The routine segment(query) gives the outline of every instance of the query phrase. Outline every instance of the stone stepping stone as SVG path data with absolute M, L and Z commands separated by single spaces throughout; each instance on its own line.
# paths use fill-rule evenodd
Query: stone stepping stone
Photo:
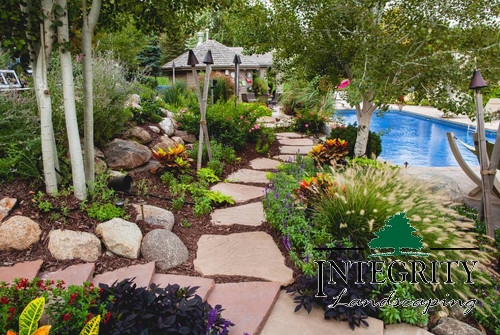
M 226 195 L 230 196 L 234 199 L 235 203 L 241 203 L 261 198 L 264 193 L 264 188 L 255 186 L 221 182 L 211 187 L 211 190 L 218 191 Z
M 270 235 L 264 232 L 247 232 L 245 233 L 236 233 L 228 235 L 202 235 L 198 242 L 197 258 L 194 261 L 194 268 L 204 276 L 221 275 L 232 275 L 253 277 L 280 283 L 283 287 L 293 282 L 293 271 L 285 265 L 285 259 Z
M 241 169 L 235 172 L 234 172 L 227 177 L 227 182 L 238 183 L 252 183 L 265 184 L 269 184 L 269 181 L 266 176 L 267 172 L 263 171 L 258 171 L 250 169 Z
M 150 262 L 150 263 L 134 265 L 103 273 L 94 277 L 93 282 L 96 286 L 100 283 L 106 284 L 111 286 L 115 281 L 119 282 L 125 279 L 130 279 L 134 278 L 134 282 L 137 287 L 149 287 L 151 280 L 155 270 L 155 262 Z
M 215 287 L 215 283 L 213 279 L 206 278 L 200 277 L 192 277 L 183 275 L 163 274 L 157 274 L 157 273 L 153 275 L 151 282 L 156 284 L 162 288 L 164 288 L 169 284 L 177 284 L 183 287 L 192 287 L 199 286 L 195 293 L 200 296 L 205 302 Z
M 399 324 L 396 324 L 386 325 L 384 335 L 433 335 L 430 332 L 422 328 L 415 326 L 403 323 Z
M 224 310 L 222 313 L 222 317 L 229 320 L 236 325 L 229 329 L 229 334 L 235 334 L 240 335 L 246 333 L 255 335 L 260 333 L 278 296 L 280 289 L 280 284 L 271 282 L 242 282 L 236 283 L 215 284 L 215 288 L 208 299 L 210 306 L 221 305 Z M 290 334 L 299 334 L 293 332 Z
M 275 135 L 278 140 L 281 138 L 301 138 L 306 137 L 306 135 L 294 132 L 279 132 L 281 133 L 276 133 Z
M 296 139 L 284 138 L 280 138 L 282 139 L 278 139 L 278 142 L 283 145 L 292 146 L 311 146 L 315 144 L 311 138 L 300 138 Z
M 304 308 L 295 313 L 294 310 L 296 305 L 293 300 L 293 296 L 282 290 L 260 335 L 290 334 L 313 335 L 321 334 L 338 335 L 384 335 L 384 325 L 382 321 L 374 318 L 368 318 L 369 327 L 362 326 L 351 330 L 347 322 L 338 322 L 335 320 L 328 320 L 324 319 L 324 312 L 321 308 L 314 307 L 309 315 Z
M 81 286 L 84 282 L 88 282 L 92 281 L 93 274 L 95 267 L 95 263 L 84 263 L 70 266 L 64 269 L 51 272 L 47 272 L 41 273 L 38 277 L 44 280 L 53 280 L 55 281 L 60 280 L 64 281 L 66 287 L 73 285 Z
M 265 220 L 265 216 L 262 202 L 255 202 L 253 203 L 220 209 L 213 211 L 211 215 L 211 222 L 216 225 L 230 225 L 237 224 L 251 226 L 260 226 Z
M 297 155 L 295 154 L 306 155 L 312 149 L 312 145 L 296 146 L 291 146 L 285 145 L 287 146 L 280 146 L 280 153 L 283 154 L 290 154 Z
M 43 260 L 38 260 L 32 261 L 18 263 L 12 266 L 6 267 L 0 267 L 0 282 L 3 281 L 7 283 L 11 283 L 17 278 L 25 278 L 30 280 L 36 277 L 43 263 Z
M 280 161 L 274 159 L 264 158 L 257 158 L 251 161 L 250 160 L 250 165 L 253 169 L 260 170 L 273 170 L 277 168 L 281 163 Z

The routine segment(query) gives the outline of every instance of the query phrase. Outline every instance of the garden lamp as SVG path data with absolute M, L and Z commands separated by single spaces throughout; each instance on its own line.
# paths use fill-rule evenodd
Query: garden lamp
M 172 82 L 173 80 L 173 85 L 175 85 L 175 62 L 172 62 L 173 75 Z
M 236 53 L 233 62 L 235 65 L 235 75 L 234 79 L 235 83 L 234 85 L 235 89 L 235 106 L 236 106 L 239 99 L 239 66 L 241 63 L 241 59 L 239 55 L 237 54 Z
M 484 115 L 482 99 L 481 89 L 488 86 L 481 75 L 480 71 L 476 69 L 473 73 L 469 87 L 470 90 L 475 90 L 476 118 L 477 118 L 477 146 L 479 154 L 480 170 L 482 185 L 482 197 L 481 206 L 479 210 L 479 219 L 484 221 L 486 224 L 486 231 L 487 235 L 494 238 L 494 229 L 491 212 L 491 192 L 496 170 L 495 166 L 491 167 L 486 147 L 485 132 Z M 496 163 L 498 166 L 498 161 Z

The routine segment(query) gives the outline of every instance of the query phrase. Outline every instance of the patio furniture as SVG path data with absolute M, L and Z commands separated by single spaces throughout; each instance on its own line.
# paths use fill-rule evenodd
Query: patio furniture
M 482 181 L 480 175 L 473 170 L 467 163 L 460 152 L 456 142 L 459 141 L 462 145 L 473 153 L 479 159 L 478 155 L 479 155 L 477 148 L 471 146 L 455 138 L 454 134 L 450 132 L 447 132 L 447 137 L 450 147 L 455 158 L 457 162 L 464 172 L 477 186 L 476 188 L 469 192 L 469 196 L 473 197 L 477 195 L 481 190 L 482 185 Z M 497 172 L 497 176 L 495 178 L 492 193 L 498 197 L 500 197 L 500 181 L 498 177 L 500 173 Z M 488 157 L 490 157 L 493 149 L 493 144 L 488 142 L 487 143 L 487 147 Z M 474 137 L 477 137 L 477 134 L 474 134 Z M 496 168 L 498 169 L 500 166 Z
M 241 93 L 242 101 L 248 103 L 252 102 L 256 102 L 257 100 L 254 93 L 250 92 L 246 93 Z

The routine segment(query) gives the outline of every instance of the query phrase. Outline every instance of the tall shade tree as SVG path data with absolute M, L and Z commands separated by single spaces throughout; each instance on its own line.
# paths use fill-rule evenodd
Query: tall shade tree
M 102 4 L 102 0 L 93 0 L 89 13 L 86 0 L 82 0 L 82 11 L 83 15 L 82 32 L 82 53 L 84 98 L 84 158 L 85 178 L 90 191 L 94 189 L 95 172 L 94 157 L 95 153 L 94 146 L 94 128 L 93 105 L 93 83 L 92 60 L 92 37 L 97 24 L 99 14 Z
M 467 81 L 475 65 L 498 77 L 498 64 L 492 62 L 494 53 L 499 54 L 499 2 L 487 0 L 468 1 L 406 0 L 313 0 L 309 1 L 289 0 L 272 0 L 255 4 L 256 11 L 247 11 L 249 25 L 243 19 L 238 22 L 241 31 L 245 36 L 241 39 L 245 46 L 251 46 L 258 51 L 275 50 L 276 65 L 289 74 L 303 72 L 308 79 L 318 75 L 329 78 L 335 84 L 345 77 L 351 81 L 348 91 L 348 101 L 355 106 L 358 122 L 358 134 L 355 146 L 355 155 L 360 156 L 365 154 L 372 115 L 377 108 L 383 109 L 405 94 L 412 92 L 419 97 L 425 97 L 446 112 L 470 112 L 473 108 L 472 98 L 467 92 Z M 261 24 L 259 32 L 254 28 L 256 21 L 267 17 L 267 24 Z M 488 34 L 475 34 L 480 31 Z

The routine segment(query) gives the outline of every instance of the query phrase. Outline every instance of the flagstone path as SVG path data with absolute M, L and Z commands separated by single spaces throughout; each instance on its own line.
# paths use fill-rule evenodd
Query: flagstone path
M 256 227 L 256 231 L 223 235 L 204 235 L 200 237 L 194 267 L 202 276 L 225 275 L 233 275 L 253 277 L 260 280 L 247 282 L 215 284 L 211 278 L 155 273 L 155 263 L 150 263 L 131 266 L 93 276 L 94 264 L 90 263 L 71 266 L 63 270 L 50 273 L 39 273 L 42 260 L 17 264 L 11 267 L 0 267 L 0 281 L 9 282 L 18 277 L 28 278 L 61 279 L 68 284 L 80 285 L 86 281 L 110 284 L 128 278 L 134 278 L 138 286 L 147 286 L 151 283 L 155 283 L 163 287 L 174 283 L 184 286 L 199 286 L 197 293 L 213 306 L 219 304 L 223 307 L 223 317 L 232 321 L 235 325 L 230 331 L 231 335 L 242 335 L 246 333 L 253 335 L 271 335 L 288 334 L 292 335 L 323 334 L 353 334 L 420 335 L 431 334 L 422 329 L 406 325 L 396 325 L 384 330 L 384 322 L 372 318 L 368 320 L 370 326 L 350 330 L 347 323 L 324 319 L 322 311 L 315 308 L 309 316 L 305 310 L 294 312 L 295 305 L 292 296 L 282 289 L 293 282 L 293 271 L 285 265 L 285 259 L 269 234 L 257 229 L 266 220 L 261 200 L 267 183 L 266 174 L 273 170 L 283 161 L 292 161 L 297 154 L 306 154 L 314 144 L 312 139 L 296 133 L 278 133 L 277 138 L 280 144 L 281 155 L 273 158 L 259 158 L 251 161 L 251 169 L 242 169 L 232 174 L 223 182 L 216 184 L 211 188 L 234 197 L 235 203 L 233 207 L 215 210 L 211 215 L 212 223 L 216 225 L 229 225 L 238 224 Z

